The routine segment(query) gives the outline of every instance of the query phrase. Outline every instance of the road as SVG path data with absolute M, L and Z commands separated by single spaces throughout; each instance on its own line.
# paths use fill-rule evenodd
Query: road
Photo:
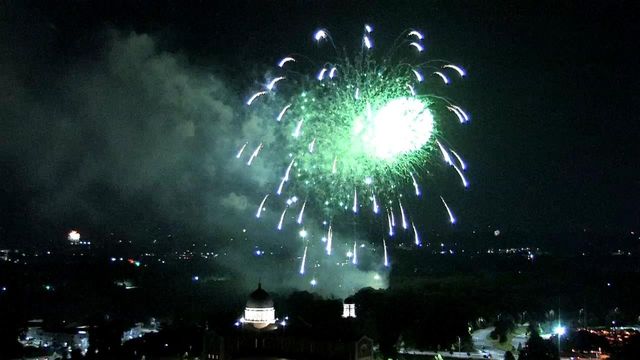
M 504 359 L 504 355 L 505 351 L 498 349 L 494 347 L 489 335 L 494 329 L 494 327 L 487 327 L 489 328 L 481 329 L 477 330 L 472 333 L 472 338 L 474 345 L 477 350 L 483 350 L 491 354 L 492 358 L 500 360 Z M 517 349 L 520 342 L 524 348 L 527 339 L 525 335 L 517 335 L 512 338 L 512 345 Z

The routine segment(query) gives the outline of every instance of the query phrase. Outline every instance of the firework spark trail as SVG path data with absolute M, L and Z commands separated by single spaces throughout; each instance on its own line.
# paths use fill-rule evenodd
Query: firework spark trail
M 245 142 L 244 144 L 239 150 L 236 155 L 236 158 L 239 159 L 244 151 L 246 147 L 248 144 L 248 142 Z
M 470 118 L 468 114 L 460 107 L 456 105 L 450 105 L 454 108 L 460 113 L 465 120 L 464 122 L 468 122 Z
M 459 120 L 460 123 L 462 124 L 466 122 L 465 118 L 462 113 L 460 113 L 458 109 L 452 106 L 447 106 L 447 109 L 454 113 Z
M 416 94 L 415 90 L 413 86 L 409 84 L 407 84 L 407 86 L 409 90 L 411 95 L 415 97 L 416 95 Z
M 455 224 L 456 220 L 453 214 L 443 197 L 442 196 L 440 197 L 443 204 L 444 205 L 449 216 L 449 219 L 451 224 Z
M 412 42 L 408 45 L 415 47 L 418 51 L 418 52 L 422 52 L 424 49 L 424 47 L 420 44 L 416 42 Z
M 313 153 L 315 148 L 316 138 L 312 138 L 314 139 L 309 143 L 308 147 L 309 153 Z
M 256 214 L 256 218 L 260 218 L 261 214 L 263 210 L 264 205 L 266 201 L 269 196 L 269 194 L 266 194 L 260 204 Z
M 246 105 L 250 106 L 257 98 L 267 93 L 265 92 L 267 91 L 260 91 L 251 96 L 250 98 L 246 103 Z
M 318 42 L 321 40 L 326 39 L 328 35 L 328 33 L 323 29 L 319 29 L 314 35 L 315 40 Z
M 416 196 L 420 196 L 421 194 L 418 183 L 417 182 L 413 174 L 414 173 L 410 173 L 410 174 L 415 191 Z
M 432 73 L 440 77 L 444 83 L 445 84 L 449 84 L 450 82 L 450 81 L 446 75 L 441 72 L 436 72 Z
M 332 225 L 330 224 L 328 229 L 327 240 L 326 251 L 327 255 L 331 255 L 332 249 L 332 237 L 333 239 Z
M 353 250 L 352 264 L 357 265 L 358 261 L 357 260 L 357 243 L 358 242 L 354 241 Z
M 452 165 L 458 174 L 461 180 L 463 185 L 465 188 L 468 187 L 468 182 L 465 177 L 461 170 L 454 164 Z
M 291 169 L 294 164 L 295 160 L 295 158 L 293 158 L 287 168 L 285 172 L 284 178 L 283 176 L 284 181 L 289 181 L 289 177 Z
M 288 109 L 292 106 L 292 104 L 288 104 L 283 108 L 277 117 L 277 121 L 280 122 Z
M 247 166 L 251 166 L 252 163 L 255 158 L 259 153 L 263 146 L 263 145 L 261 142 L 256 149 L 254 151 L 250 157 L 247 163 Z
M 297 218 L 297 222 L 298 224 L 302 224 L 304 211 L 306 206 L 306 202 L 307 202 L 306 200 L 304 201 L 298 216 Z
M 396 226 L 395 219 L 394 215 L 393 208 L 390 208 L 391 219 L 391 223 L 392 227 L 395 227 Z
M 278 66 L 281 68 L 283 68 L 286 63 L 289 62 L 295 62 L 296 60 L 294 58 L 290 57 L 284 57 L 278 64 Z
M 276 192 L 277 195 L 281 195 L 284 185 L 286 181 L 286 177 L 283 177 L 280 183 Z
M 306 244 L 305 246 L 303 255 L 299 272 L 302 276 L 305 272 L 305 268 L 307 252 L 308 247 Z
M 337 157 L 334 157 L 334 159 L 332 165 L 332 174 L 335 174 L 337 171 Z
M 372 193 L 373 211 L 376 214 L 378 214 L 379 210 L 379 205 L 378 207 L 377 201 L 375 196 L 376 195 Z
M 392 221 L 391 223 L 391 218 L 389 214 L 390 213 L 387 213 L 388 223 L 388 232 L 389 236 L 393 236 L 394 235 Z
M 448 152 L 441 143 L 437 140 L 436 141 L 436 142 L 439 147 L 443 156 L 444 161 L 448 164 L 451 165 L 453 165 L 453 163 L 450 156 Z
M 281 76 L 282 77 L 278 77 L 272 80 L 266 87 L 269 91 L 273 90 L 273 89 L 277 82 L 278 82 L 285 79 L 285 77 Z
M 301 130 L 304 120 L 305 119 L 300 119 L 292 135 L 294 138 L 298 138 L 300 136 Z
M 401 213 L 401 217 L 402 225 L 403 229 L 407 230 L 407 223 L 405 213 L 401 202 L 399 198 L 398 201 Z
M 414 242 L 416 246 L 421 246 L 421 241 L 419 237 L 419 235 L 416 228 L 414 223 L 412 221 L 412 226 L 414 234 Z
M 423 34 L 415 30 L 413 30 L 408 33 L 408 36 L 414 36 L 418 39 L 421 40 L 425 39 L 424 38 Z
M 368 36 L 366 34 L 363 38 L 363 40 L 364 44 L 367 49 L 371 49 L 373 46 L 372 42 Z
M 448 65 L 444 65 L 443 68 L 450 68 L 456 71 L 460 76 L 460 77 L 464 77 L 466 74 L 465 70 L 460 67 L 456 65 L 450 64 L 446 64 Z
M 388 255 L 386 242 L 384 238 L 383 237 L 383 242 L 384 260 L 383 258 L 384 266 L 386 267 L 390 266 L 389 265 Z
M 357 213 L 358 204 L 357 203 L 357 191 L 358 190 L 354 189 L 353 204 L 353 205 L 352 209 L 353 213 Z
M 417 81 L 420 82 L 422 82 L 424 78 L 423 77 L 421 73 L 414 69 L 412 69 L 412 73 L 413 72 L 415 76 Z
M 322 68 L 318 74 L 317 76 L 317 80 L 322 81 L 324 78 L 324 74 L 329 70 L 326 68 Z
M 282 213 L 280 217 L 279 222 L 277 228 L 277 230 L 282 230 L 283 223 L 286 213 L 288 209 L 286 206 Z
M 337 69 L 336 67 L 332 67 L 329 74 L 329 78 L 332 79 L 335 77 L 335 72 L 336 74 Z
M 450 149 L 451 153 L 455 156 L 459 163 L 462 170 L 466 170 L 467 167 L 465 162 L 463 160 L 454 150 Z

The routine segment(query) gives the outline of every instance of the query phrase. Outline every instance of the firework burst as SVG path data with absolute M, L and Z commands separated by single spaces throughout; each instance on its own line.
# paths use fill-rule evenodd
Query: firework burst
M 454 120 L 463 124 L 471 120 L 467 112 L 447 98 L 435 95 L 433 89 L 451 84 L 467 75 L 462 67 L 439 60 L 420 60 L 427 51 L 424 34 L 412 28 L 403 32 L 384 55 L 377 54 L 371 26 L 365 25 L 360 46 L 354 54 L 338 50 L 328 29 L 321 29 L 312 34 L 315 45 L 333 55 L 326 61 L 316 62 L 304 56 L 290 55 L 279 60 L 272 76 L 245 101 L 250 110 L 266 118 L 264 127 L 275 127 L 276 140 L 268 144 L 262 139 L 241 139 L 234 155 L 240 159 L 250 153 L 246 165 L 251 165 L 265 152 L 272 154 L 268 159 L 279 159 L 272 166 L 282 172 L 272 189 L 266 189 L 256 214 L 259 218 L 268 201 L 281 212 L 276 228 L 281 230 L 288 219 L 285 214 L 292 204 L 285 199 L 292 196 L 307 199 L 298 205 L 296 222 L 301 225 L 306 212 L 313 211 L 330 224 L 346 214 L 361 214 L 366 209 L 388 227 L 388 236 L 393 236 L 395 226 L 394 207 L 401 220 L 399 224 L 402 230 L 412 229 L 415 245 L 421 246 L 420 237 L 406 206 L 407 200 L 424 196 L 422 174 L 426 174 L 439 153 L 445 165 L 455 172 L 464 187 L 470 185 L 464 173 L 467 167 L 459 153 L 450 148 L 442 133 L 442 122 Z M 439 193 L 433 199 L 441 198 L 443 218 L 448 217 L 450 224 L 456 223 L 453 211 Z M 333 232 L 329 225 L 324 247 L 327 254 L 331 254 Z M 384 263 L 388 265 L 386 241 L 384 247 Z M 305 253 L 300 272 L 303 272 L 307 249 L 305 244 Z M 244 152 L 246 146 L 254 148 L 252 153 Z

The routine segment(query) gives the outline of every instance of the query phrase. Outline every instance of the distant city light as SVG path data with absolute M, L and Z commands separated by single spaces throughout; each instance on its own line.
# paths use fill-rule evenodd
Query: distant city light
M 560 337 L 561 336 L 565 335 L 566 331 L 566 328 L 563 326 L 559 325 L 554 328 L 554 334 L 555 334 Z
M 197 276 L 193 276 L 192 279 L 194 281 L 199 281 L 199 276 L 195 275 Z

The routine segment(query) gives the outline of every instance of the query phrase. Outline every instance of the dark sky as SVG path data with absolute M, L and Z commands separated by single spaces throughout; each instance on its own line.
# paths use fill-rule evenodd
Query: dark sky
M 494 1 L 241 1 L 4 1 L 0 6 L 0 211 L 0 242 L 35 241 L 79 227 L 90 233 L 181 232 L 206 236 L 244 226 L 237 216 L 216 221 L 227 211 L 254 209 L 255 196 L 245 197 L 254 183 L 233 180 L 239 171 L 223 165 L 223 159 L 236 148 L 229 135 L 244 121 L 238 108 L 257 77 L 281 55 L 307 47 L 312 31 L 320 26 L 329 28 L 337 41 L 345 43 L 357 38 L 364 23 L 374 24 L 376 44 L 385 44 L 408 26 L 426 30 L 430 57 L 450 59 L 465 66 L 470 76 L 448 94 L 469 109 L 474 119 L 468 128 L 455 134 L 457 147 L 466 154 L 472 188 L 452 194 L 462 230 L 490 227 L 540 233 L 592 229 L 613 233 L 638 229 L 640 216 L 639 125 L 637 26 L 638 8 L 635 1 Z

